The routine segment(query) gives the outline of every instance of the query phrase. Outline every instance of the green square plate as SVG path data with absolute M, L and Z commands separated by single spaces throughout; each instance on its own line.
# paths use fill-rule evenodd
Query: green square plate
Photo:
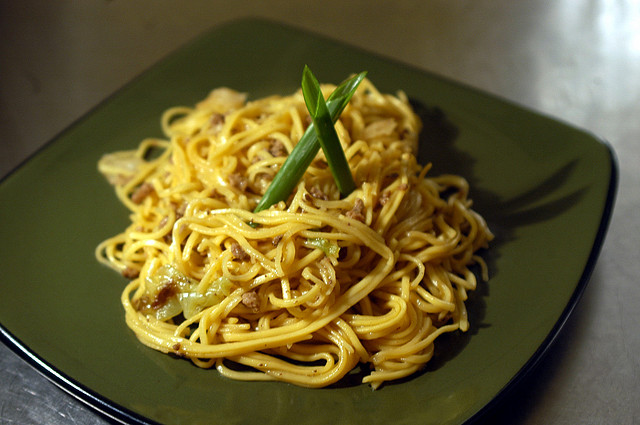
M 464 423 L 479 416 L 495 399 L 534 366 L 556 336 L 585 287 L 601 247 L 614 203 L 617 173 L 613 150 L 593 135 L 508 102 L 430 74 L 318 36 L 270 22 L 250 19 L 232 22 L 213 29 L 134 80 L 52 141 L 0 183 L 1 264 L 0 329 L 3 341 L 54 382 L 99 411 L 124 422 L 179 424 L 241 423 L 350 424 Z M 423 373 L 375 391 L 353 382 L 324 389 L 305 389 L 286 384 L 237 382 L 142 346 L 126 327 L 119 298 L 126 281 L 94 260 L 94 248 L 101 240 L 123 229 L 128 215 L 95 167 L 102 153 L 132 148 L 146 136 L 160 136 L 160 113 L 170 106 L 196 103 L 214 87 L 225 86 L 249 93 L 254 98 L 275 94 L 289 94 L 298 88 L 304 63 L 309 65 L 322 81 L 336 83 L 352 72 L 368 69 L 371 80 L 384 92 L 403 90 L 417 103 L 426 125 L 420 157 L 434 162 L 434 173 L 460 173 L 470 181 L 476 209 L 486 217 L 497 238 L 486 254 L 492 277 L 470 298 L 471 332 L 439 338 L 435 357 Z

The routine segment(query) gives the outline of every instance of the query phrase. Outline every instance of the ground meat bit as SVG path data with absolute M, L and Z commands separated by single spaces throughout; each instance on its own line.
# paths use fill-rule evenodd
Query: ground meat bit
M 210 118 L 209 121 L 209 131 L 208 129 L 209 134 L 215 134 L 219 133 L 222 129 L 224 125 L 225 120 L 225 116 L 223 114 L 219 113 L 213 113 Z
M 309 192 L 314 198 L 323 200 L 327 200 L 329 199 L 327 195 L 321 190 L 318 188 L 314 186 L 310 188 Z
M 176 220 L 178 220 L 185 216 L 184 215 L 185 211 L 187 211 L 187 204 L 188 203 L 184 202 L 175 208 L 176 214 Z
M 279 235 L 275 237 L 274 237 L 271 242 L 273 246 L 277 246 L 283 238 L 283 235 Z
M 280 140 L 274 139 L 271 143 L 269 149 L 269 153 L 274 157 L 278 157 L 285 156 L 287 155 L 287 151 L 285 146 Z
M 305 128 L 312 124 L 313 122 L 313 120 L 311 116 L 310 115 L 306 115 L 304 119 L 303 123 L 305 126 Z
M 210 118 L 209 123 L 210 127 L 214 128 L 224 123 L 225 121 L 225 116 L 222 114 L 218 113 L 214 113 Z
M 242 294 L 242 304 L 249 308 L 254 312 L 258 312 L 260 308 L 260 302 L 258 294 L 256 292 L 252 291 L 253 292 L 247 292 Z
M 234 258 L 241 261 L 247 261 L 251 259 L 251 256 L 236 242 L 234 242 L 231 246 L 230 248 Z
M 380 205 L 384 206 L 390 199 L 391 197 L 391 193 L 390 191 L 386 191 L 382 193 L 378 201 Z
M 364 209 L 364 205 L 363 201 L 359 198 L 357 198 L 352 209 L 346 213 L 346 216 L 353 219 L 363 222 L 365 221 L 365 216 L 362 214 Z
M 158 225 L 158 230 L 162 228 L 167 224 L 169 220 L 169 216 L 164 216 L 161 220 Z M 172 239 L 172 237 L 171 228 L 168 233 L 164 234 L 165 235 L 161 238 L 167 243 L 171 243 Z
M 170 298 L 177 294 L 178 290 L 177 284 L 172 280 L 167 280 L 159 289 L 157 294 L 151 303 L 151 308 L 157 309 L 165 305 Z
M 208 197 L 214 199 L 220 199 L 224 197 L 224 196 L 219 193 L 215 188 L 212 188 L 209 193 Z M 186 207 L 185 210 L 186 212 Z M 183 214 L 184 216 L 184 213 Z
M 319 169 L 324 169 L 328 168 L 328 164 L 326 161 L 322 160 L 317 160 L 312 163 L 312 165 L 315 167 Z
M 173 354 L 178 357 L 185 357 L 185 354 L 183 350 L 182 346 L 180 342 L 178 342 L 171 346 L 173 353 Z
M 132 304 L 135 310 L 139 311 L 144 312 L 148 311 L 150 308 L 150 302 L 151 304 L 150 298 L 146 295 L 144 295 L 139 298 L 132 301 Z
M 242 175 L 237 173 L 234 173 L 229 175 L 229 181 L 231 185 L 232 186 L 242 191 L 244 191 L 248 185 L 248 181 L 246 177 Z
M 137 188 L 134 191 L 131 196 L 131 200 L 136 204 L 140 204 L 147 196 L 154 192 L 154 188 L 151 183 L 145 182 Z
M 131 267 L 126 267 L 122 272 L 122 276 L 128 279 L 134 279 L 138 277 L 139 275 L 139 270 L 136 269 Z
M 172 280 L 168 280 L 160 287 L 156 295 L 152 297 L 151 295 L 144 295 L 132 302 L 134 309 L 143 313 L 148 314 L 163 307 L 167 302 L 168 300 L 176 295 L 179 289 L 176 283 Z
M 257 181 L 260 181 L 269 182 L 273 180 L 273 175 L 268 173 L 262 172 L 258 173 L 257 173 L 255 177 Z

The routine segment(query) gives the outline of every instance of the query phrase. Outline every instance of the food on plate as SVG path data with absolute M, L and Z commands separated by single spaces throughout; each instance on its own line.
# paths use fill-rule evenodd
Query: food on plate
M 284 196 L 268 205 L 263 202 L 273 183 L 291 177 L 291 171 L 277 175 L 302 138 L 317 139 L 303 91 L 251 100 L 244 94 L 228 88 L 217 88 L 193 107 L 172 107 L 161 116 L 165 138 L 143 140 L 136 150 L 107 154 L 98 162 L 99 169 L 114 186 L 118 198 L 130 211 L 130 224 L 123 232 L 104 241 L 96 249 L 97 258 L 130 280 L 121 297 L 127 324 L 143 344 L 159 351 L 190 359 L 197 366 L 216 369 L 226 377 L 243 380 L 277 380 L 308 387 L 322 387 L 336 383 L 352 371 L 362 373 L 362 381 L 377 389 L 384 382 L 406 377 L 421 369 L 433 356 L 435 339 L 446 332 L 466 331 L 469 325 L 465 303 L 468 292 L 476 288 L 476 268 L 486 280 L 487 268 L 478 254 L 493 237 L 483 218 L 471 208 L 468 182 L 457 175 L 428 176 L 430 166 L 417 163 L 416 154 L 421 122 L 402 91 L 394 95 L 382 93 L 361 74 L 341 112 L 335 119 L 335 130 L 356 188 L 341 194 L 325 151 L 316 147 Z M 329 112 L 334 112 L 345 83 L 337 87 L 327 84 L 320 86 Z

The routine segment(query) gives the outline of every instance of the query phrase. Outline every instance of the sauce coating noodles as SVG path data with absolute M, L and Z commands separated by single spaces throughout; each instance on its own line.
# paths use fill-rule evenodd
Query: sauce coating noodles
M 412 375 L 433 357 L 435 339 L 443 333 L 469 329 L 465 303 L 467 292 L 476 288 L 476 278 L 470 267 L 478 264 L 486 279 L 487 270 L 477 251 L 486 247 L 493 236 L 481 216 L 472 210 L 467 181 L 459 176 L 426 177 L 429 167 L 418 164 L 415 155 L 421 123 L 402 91 L 395 95 L 380 93 L 368 79 L 363 82 L 335 125 L 358 189 L 342 199 L 321 150 L 288 200 L 258 213 L 252 212 L 274 176 L 310 122 L 301 92 L 247 102 L 244 95 L 223 87 L 192 108 L 180 107 L 168 109 L 161 119 L 166 139 L 146 139 L 134 150 L 104 155 L 98 167 L 114 186 L 118 198 L 130 211 L 131 222 L 125 231 L 101 243 L 96 250 L 97 259 L 132 279 L 121 295 L 127 324 L 145 346 L 184 357 L 203 368 L 215 367 L 223 376 L 243 380 L 280 380 L 307 387 L 323 387 L 337 382 L 360 364 L 370 365 L 362 380 L 376 388 L 384 382 Z M 322 85 L 325 96 L 335 87 Z

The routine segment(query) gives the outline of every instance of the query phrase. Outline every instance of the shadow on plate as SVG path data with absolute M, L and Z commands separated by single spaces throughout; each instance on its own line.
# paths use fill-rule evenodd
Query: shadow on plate
M 469 297 L 466 303 L 469 315 L 470 327 L 469 331 L 445 334 L 439 337 L 435 346 L 434 356 L 423 370 L 405 379 L 413 379 L 417 376 L 439 369 L 461 352 L 473 337 L 482 329 L 492 325 L 484 322 L 486 304 L 485 300 L 489 295 L 491 288 L 491 277 L 499 273 L 497 265 L 501 250 L 504 245 L 515 238 L 515 230 L 519 227 L 547 220 L 562 213 L 580 201 L 584 191 L 579 190 L 546 202 L 546 197 L 563 185 L 572 174 L 576 164 L 575 160 L 565 164 L 529 190 L 512 199 L 503 200 L 495 193 L 481 187 L 474 175 L 474 157 L 456 148 L 455 143 L 460 131 L 458 127 L 448 119 L 445 113 L 437 107 L 429 107 L 412 99 L 412 105 L 424 124 L 419 142 L 418 161 L 422 164 L 433 163 L 429 175 L 456 174 L 464 176 L 470 184 L 470 197 L 473 201 L 473 208 L 484 217 L 495 236 L 488 249 L 479 253 L 487 263 L 489 271 L 489 283 L 480 282 L 476 290 L 469 293 Z M 386 385 L 400 384 L 404 380 L 400 380 Z M 479 270 L 474 270 L 477 277 Z

